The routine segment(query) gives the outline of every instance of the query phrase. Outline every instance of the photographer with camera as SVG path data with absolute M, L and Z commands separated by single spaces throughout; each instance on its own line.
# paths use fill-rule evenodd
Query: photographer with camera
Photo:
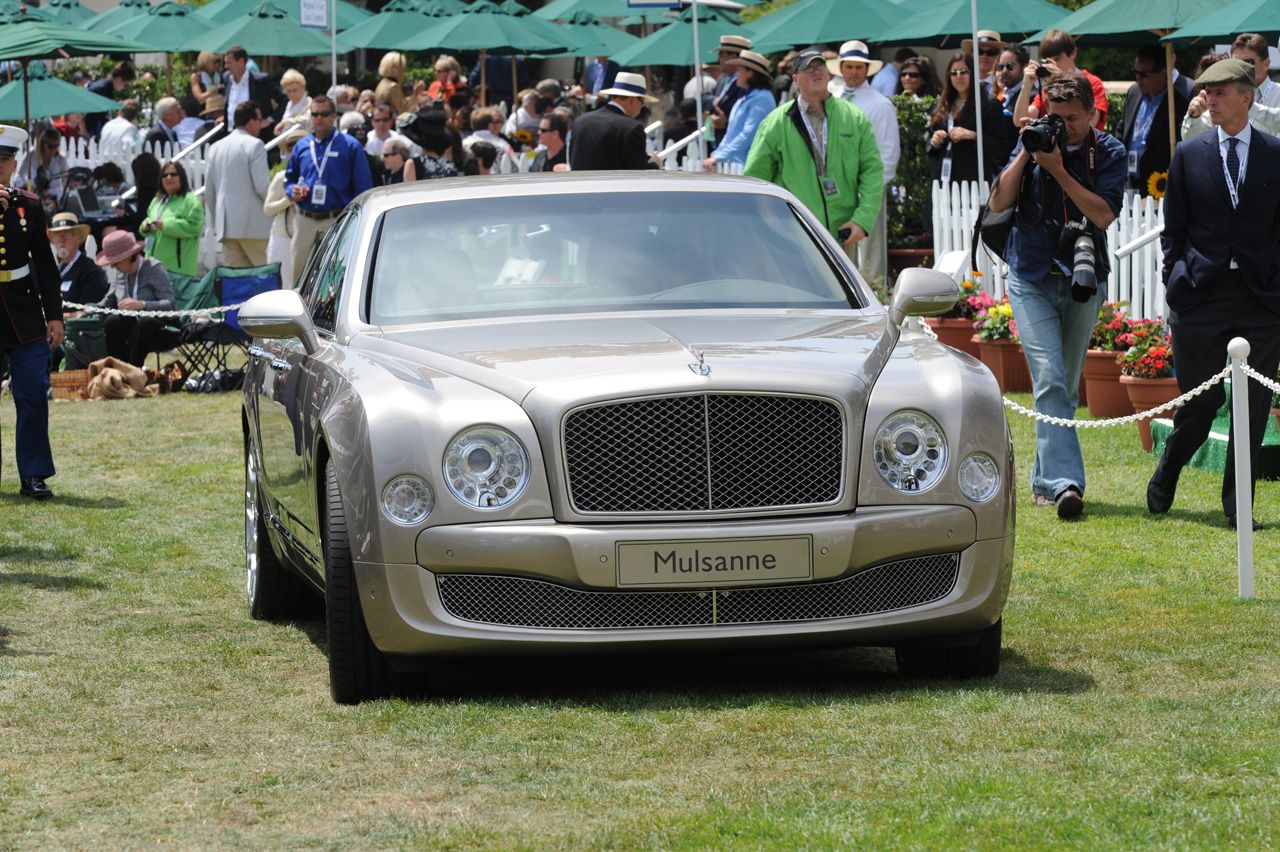
M 1088 342 L 1097 317 L 1108 270 L 1104 233 L 1121 208 L 1126 178 L 1126 148 L 1116 139 L 1091 127 L 1095 112 L 1092 88 L 1087 79 L 1077 74 L 1056 74 L 1044 85 L 1048 115 L 1025 125 L 1010 161 L 998 179 L 989 202 L 993 214 L 1016 207 L 1004 258 L 1009 265 L 1008 292 L 1032 379 L 1036 411 L 1053 416 L 1072 419 L 1078 403 L 1078 388 Z M 1059 518 L 1074 518 L 1082 512 L 1085 481 L 1083 460 L 1075 429 L 1036 422 L 1037 451 L 1030 478 L 1034 505 L 1055 504 Z

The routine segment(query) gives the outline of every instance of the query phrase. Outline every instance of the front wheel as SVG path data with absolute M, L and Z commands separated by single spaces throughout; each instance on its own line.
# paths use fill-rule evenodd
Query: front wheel
M 895 652 L 899 674 L 904 677 L 944 677 L 956 679 L 991 677 L 998 674 L 1002 641 L 1002 619 L 993 624 L 968 636 L 954 638 L 946 643 L 914 643 L 896 646 Z
M 390 696 L 393 675 L 385 656 L 376 648 L 367 632 L 351 557 L 345 516 L 333 462 L 328 460 L 325 469 L 323 545 L 326 573 L 325 596 L 331 694 L 336 703 L 353 704 Z

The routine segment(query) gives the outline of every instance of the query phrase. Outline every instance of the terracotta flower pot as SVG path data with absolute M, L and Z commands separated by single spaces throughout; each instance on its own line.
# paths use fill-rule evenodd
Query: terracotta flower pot
M 1028 392 L 1033 390 L 1028 366 L 1020 344 L 1011 340 L 997 340 L 991 341 L 981 340 L 978 335 L 973 335 L 971 340 L 979 346 L 979 357 L 995 376 L 1003 392 Z
M 926 321 L 937 335 L 940 342 L 976 357 L 980 357 L 979 348 L 974 341 L 973 326 L 973 320 L 958 318 L 941 318 L 929 317 Z
M 1115 361 L 1119 353 L 1110 351 L 1091 349 L 1087 351 L 1083 372 L 1084 382 L 1087 388 L 1087 404 L 1090 415 L 1097 419 L 1125 416 L 1133 412 L 1132 406 L 1124 387 L 1119 382 L 1122 367 Z
M 1176 398 L 1179 394 L 1177 381 L 1174 377 L 1151 379 L 1122 375 L 1118 381 L 1126 391 L 1134 414 L 1149 410 Z M 1150 418 L 1145 418 L 1137 422 L 1140 440 L 1144 452 L 1150 452 L 1152 448 L 1152 438 L 1150 428 Z

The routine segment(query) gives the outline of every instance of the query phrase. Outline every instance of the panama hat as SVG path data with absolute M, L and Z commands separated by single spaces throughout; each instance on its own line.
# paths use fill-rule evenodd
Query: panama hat
M 201 117 L 221 114 L 225 112 L 226 104 L 226 100 L 224 96 L 214 94 L 210 96 L 206 101 L 203 108 L 200 113 Z
M 984 48 L 1002 48 L 1006 46 L 1000 33 L 992 30 L 979 30 L 976 34 L 978 39 L 979 49 Z M 973 39 L 964 39 L 961 43 L 962 52 L 968 53 L 972 53 Z
M 727 60 L 724 64 L 728 66 L 742 67 L 762 74 L 768 77 L 770 73 L 770 64 L 767 58 L 750 50 L 744 50 L 737 57 Z
M 648 94 L 646 80 L 642 74 L 627 72 L 618 72 L 612 87 L 601 90 L 599 94 L 608 96 L 621 97 L 643 97 L 646 102 L 653 103 L 658 99 Z
M 828 70 L 834 75 L 840 76 L 841 72 L 840 65 L 844 62 L 859 62 L 868 65 L 867 74 L 871 76 L 877 73 L 883 66 L 883 61 L 871 59 L 868 45 L 864 42 L 859 40 L 851 40 L 843 43 L 840 48 L 838 58 L 828 61 Z
M 753 42 L 748 38 L 737 35 L 731 35 L 727 34 L 720 37 L 718 45 L 718 50 L 724 52 L 739 52 L 751 48 Z
M 117 263 L 130 257 L 142 251 L 146 244 L 142 241 L 136 240 L 130 232 L 123 230 L 116 230 L 106 236 L 96 258 L 96 264 L 103 267 Z
M 69 212 L 61 212 L 54 215 L 47 229 L 48 234 L 70 231 L 76 231 L 79 240 L 83 242 L 89 235 L 91 231 L 89 225 L 80 223 L 76 214 Z

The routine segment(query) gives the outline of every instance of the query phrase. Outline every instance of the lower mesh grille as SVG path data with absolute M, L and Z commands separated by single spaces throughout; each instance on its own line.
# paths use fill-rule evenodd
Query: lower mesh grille
M 959 554 L 942 554 L 885 563 L 840 580 L 797 585 L 706 590 L 618 591 L 584 591 L 541 580 L 497 575 L 471 574 L 436 574 L 436 583 L 447 613 L 461 620 L 506 626 L 552 629 L 616 629 L 814 621 L 883 613 L 943 599 L 955 585 L 959 564 Z

